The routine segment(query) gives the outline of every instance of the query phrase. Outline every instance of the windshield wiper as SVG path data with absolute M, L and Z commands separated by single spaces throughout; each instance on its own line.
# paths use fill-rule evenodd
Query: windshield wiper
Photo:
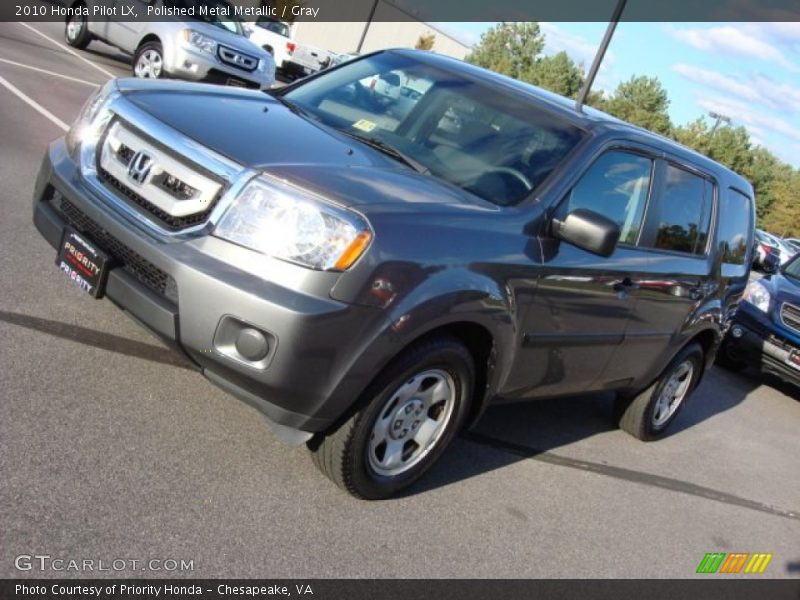
M 271 90 L 266 90 L 265 92 L 284 106 L 288 108 L 292 112 L 297 115 L 308 117 L 312 116 L 307 112 L 302 109 L 292 102 L 282 96 L 284 95 L 278 94 Z
M 382 152 L 383 153 L 408 166 L 417 172 L 423 174 L 430 174 L 430 169 L 413 158 L 391 145 L 377 138 L 362 135 L 342 129 L 337 129 L 342 133 L 365 144 Z

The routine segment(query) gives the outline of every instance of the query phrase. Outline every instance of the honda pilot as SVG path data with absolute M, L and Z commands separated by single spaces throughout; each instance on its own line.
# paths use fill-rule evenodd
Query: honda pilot
M 753 251 L 754 197 L 749 181 L 717 163 L 671 141 L 554 94 L 429 51 L 391 50 L 364 56 L 271 93 L 182 82 L 129 79 L 113 80 L 91 97 L 68 134 L 48 147 L 34 191 L 34 223 L 54 251 L 57 269 L 88 293 L 80 312 L 91 319 L 91 298 L 107 298 L 184 355 L 209 381 L 261 410 L 281 437 L 292 444 L 306 444 L 319 469 L 345 491 L 365 499 L 387 498 L 410 485 L 434 464 L 462 428 L 472 426 L 489 405 L 604 391 L 617 394 L 619 426 L 642 441 L 663 437 L 713 361 L 723 330 L 746 284 Z M 363 94 L 362 80 L 393 74 L 422 91 L 401 114 Z M 447 125 L 451 114 L 459 114 L 459 127 Z

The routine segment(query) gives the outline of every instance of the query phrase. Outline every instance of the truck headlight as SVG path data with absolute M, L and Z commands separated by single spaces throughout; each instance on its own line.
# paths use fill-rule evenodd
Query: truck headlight
M 68 152 L 74 157 L 80 145 L 86 142 L 97 141 L 111 118 L 111 111 L 105 110 L 112 100 L 119 95 L 113 79 L 92 94 L 84 105 L 75 121 L 68 132 L 65 139 Z
M 196 49 L 209 54 L 215 54 L 217 50 L 217 42 L 208 36 L 190 29 L 184 29 L 182 32 L 183 38 L 186 43 Z
M 766 313 L 769 312 L 771 296 L 769 292 L 763 284 L 759 281 L 754 281 L 747 286 L 744 292 L 742 299 L 761 311 Z
M 368 224 L 360 215 L 329 203 L 310 193 L 270 177 L 263 176 L 254 179 L 241 191 L 215 228 L 214 235 L 270 256 L 319 270 L 341 271 L 350 267 L 364 252 L 373 238 Z

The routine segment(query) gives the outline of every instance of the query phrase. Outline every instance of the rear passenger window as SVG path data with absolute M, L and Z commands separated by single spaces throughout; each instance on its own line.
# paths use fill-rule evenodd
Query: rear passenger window
M 654 234 L 652 245 L 654 248 L 702 255 L 705 251 L 708 233 L 713 195 L 713 185 L 707 180 L 670 164 L 666 165 L 663 190 L 649 212 L 650 231 Z
M 617 223 L 621 229 L 620 243 L 635 244 L 638 238 L 645 207 L 649 193 L 654 161 L 643 156 L 621 151 L 610 151 L 599 158 L 581 178 L 559 207 L 562 218 L 572 211 L 578 209 L 588 209 L 603 215 Z
M 752 220 L 752 200 L 743 194 L 730 188 L 720 199 L 718 243 L 722 246 L 723 276 L 730 277 L 744 276 L 747 272 L 747 258 L 748 244 L 754 226 Z

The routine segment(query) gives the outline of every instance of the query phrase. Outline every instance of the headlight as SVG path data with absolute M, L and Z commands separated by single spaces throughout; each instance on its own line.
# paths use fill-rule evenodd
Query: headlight
M 211 54 L 215 54 L 217 49 L 217 42 L 213 39 L 205 35 L 190 29 L 184 29 L 182 33 L 185 42 L 191 46 L 203 52 Z
M 330 204 L 311 194 L 283 182 L 267 177 L 260 177 L 251 181 L 241 192 L 216 226 L 215 235 L 270 256 L 320 270 L 346 270 L 364 253 L 373 236 L 368 225 L 362 217 L 352 212 Z
M 743 295 L 743 300 L 749 303 L 766 314 L 769 310 L 771 297 L 769 292 L 761 282 L 756 281 L 751 283 L 747 286 Z
M 69 153 L 74 156 L 80 145 L 88 141 L 96 141 L 109 121 L 110 112 L 104 110 L 107 106 L 118 94 L 113 79 L 94 92 L 85 103 L 78 117 L 66 135 L 66 144 Z

